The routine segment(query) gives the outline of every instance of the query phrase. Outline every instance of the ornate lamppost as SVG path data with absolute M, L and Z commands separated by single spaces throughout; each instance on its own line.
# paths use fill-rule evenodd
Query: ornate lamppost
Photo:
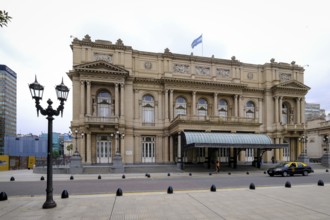
M 120 173 L 124 172 L 124 168 L 122 164 L 122 160 L 120 151 L 121 145 L 122 144 L 121 139 L 124 139 L 125 135 L 124 133 L 120 133 L 119 131 L 116 131 L 115 136 L 116 140 L 116 144 L 115 155 L 113 159 L 113 171 L 116 173 Z
M 74 137 L 76 141 L 75 142 L 75 151 L 72 156 L 70 160 L 70 173 L 73 174 L 75 173 L 78 174 L 83 172 L 83 170 L 81 162 L 81 158 L 80 154 L 78 150 L 78 134 L 79 132 L 76 128 L 75 131 L 75 137 Z M 81 137 L 83 140 L 84 136 L 84 134 L 82 131 L 81 133 Z M 71 132 L 69 132 L 69 133 L 71 137 Z
M 29 88 L 31 93 L 32 98 L 35 99 L 36 106 L 37 112 L 37 116 L 39 116 L 39 112 L 47 118 L 48 122 L 48 140 L 47 163 L 47 181 L 46 196 L 46 200 L 43 206 L 44 209 L 56 207 L 56 203 L 53 199 L 53 178 L 52 155 L 52 142 L 53 124 L 54 116 L 58 116 L 60 113 L 62 118 L 63 115 L 64 103 L 67 99 L 69 92 L 69 88 L 63 84 L 63 78 L 61 84 L 56 86 L 55 88 L 58 100 L 60 100 L 60 104 L 55 111 L 52 107 L 53 102 L 49 98 L 47 102 L 48 106 L 45 110 L 40 104 L 40 100 L 42 100 L 43 92 L 45 87 L 37 82 L 37 77 L 35 77 L 35 82 L 29 84 Z
M 307 149 L 308 137 L 305 135 L 304 135 L 297 140 L 303 144 L 303 150 L 299 157 L 298 156 L 298 161 L 305 163 L 309 163 L 309 158 L 307 154 Z
M 329 146 L 329 137 L 328 135 L 324 135 L 323 140 L 324 146 L 325 144 L 325 149 L 324 149 L 325 151 L 321 159 L 321 164 L 324 166 L 329 167 L 330 165 L 330 154 L 329 149 L 330 151 Z

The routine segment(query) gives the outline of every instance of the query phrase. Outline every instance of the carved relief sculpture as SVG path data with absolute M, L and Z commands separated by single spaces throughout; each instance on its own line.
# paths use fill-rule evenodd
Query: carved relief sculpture
M 209 67 L 197 66 L 194 68 L 196 69 L 196 73 L 199 75 L 209 75 L 210 73 L 210 68 Z
M 217 68 L 216 71 L 217 76 L 224 78 L 228 78 L 230 77 L 230 73 L 229 69 L 227 69 Z
M 174 64 L 173 68 L 174 72 L 185 73 L 189 73 L 189 65 L 179 64 Z
M 94 54 L 95 61 L 97 61 L 101 60 L 105 61 L 109 63 L 112 63 L 112 56 L 108 54 L 101 54 L 95 53 L 97 54 Z
M 145 69 L 149 69 L 149 71 L 152 67 L 152 63 L 150 61 L 146 61 L 144 64 Z
M 291 80 L 291 74 L 289 73 L 280 73 L 280 81 L 286 81 Z

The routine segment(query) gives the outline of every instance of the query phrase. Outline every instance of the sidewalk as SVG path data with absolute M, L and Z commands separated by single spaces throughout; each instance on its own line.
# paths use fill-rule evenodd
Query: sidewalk
M 114 194 L 92 195 L 81 195 L 71 196 L 66 199 L 62 199 L 58 196 L 54 196 L 54 200 L 57 204 L 57 208 L 47 209 L 42 209 L 42 206 L 45 201 L 45 196 L 29 197 L 11 197 L 4 201 L 0 201 L 0 219 L 4 220 L 33 219 L 92 219 L 96 220 L 111 219 L 115 220 L 120 219 L 213 219 L 233 219 L 237 220 L 242 219 L 288 219 L 292 220 L 315 219 L 330 219 L 330 208 L 329 204 L 330 196 L 330 186 L 296 186 L 291 188 L 279 187 L 256 188 L 255 190 L 245 189 L 217 189 L 216 193 L 208 190 L 202 191 L 186 191 L 176 192 L 174 188 L 173 194 L 167 194 L 166 192 L 150 193 L 123 193 L 123 196 L 117 196 Z
M 123 192 L 123 196 L 116 196 L 115 193 L 109 194 L 81 195 L 69 195 L 68 199 L 63 199 L 58 195 L 53 196 L 58 207 L 51 209 L 41 209 L 47 196 L 12 196 L 4 201 L 0 201 L 0 220 L 37 219 L 91 219 L 95 220 L 104 219 L 174 219 L 253 219 L 288 219 L 292 220 L 317 219 L 330 219 L 330 187 L 326 182 L 324 186 L 310 185 L 294 186 L 290 188 L 280 187 L 256 187 L 255 191 L 247 188 L 241 189 L 224 189 L 218 188 L 215 193 L 208 190 L 178 191 L 174 188 L 173 195 L 166 192 L 132 193 Z M 32 170 L 17 170 L 0 172 L 0 182 L 8 182 L 11 176 L 15 176 L 15 181 L 40 181 L 42 174 L 34 174 Z M 84 179 L 94 179 L 98 176 L 94 174 L 74 175 L 75 180 Z M 55 174 L 54 180 L 70 180 L 70 174 Z M 102 179 L 120 178 L 122 174 L 103 174 Z M 125 174 L 129 178 L 145 178 L 145 174 L 141 173 Z M 264 170 L 253 170 L 249 175 L 262 175 Z M 151 173 L 153 178 L 163 177 L 168 173 Z M 316 173 L 325 172 L 325 168 L 321 167 L 314 169 Z M 234 175 L 246 175 L 244 170 L 237 170 Z M 189 175 L 185 173 L 171 173 L 171 176 Z M 195 172 L 194 176 L 198 175 L 205 176 L 205 172 L 201 173 Z

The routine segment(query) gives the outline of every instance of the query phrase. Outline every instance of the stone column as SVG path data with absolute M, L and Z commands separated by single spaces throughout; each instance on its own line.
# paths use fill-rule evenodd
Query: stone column
M 196 91 L 193 91 L 192 94 L 192 115 L 195 116 L 196 116 Z
M 282 122 L 282 107 L 283 97 L 279 97 L 279 122 Z M 288 118 L 288 120 L 287 124 L 289 124 L 289 111 L 287 112 Z
M 302 98 L 296 98 L 296 110 L 297 108 L 296 112 L 297 116 L 296 114 L 297 123 L 296 121 L 297 124 L 301 124 L 300 108 L 301 107 L 300 104 L 300 99 Z
M 118 83 L 116 83 L 115 86 L 115 116 L 117 116 L 118 118 L 119 114 L 119 97 L 118 86 L 119 88 Z
M 237 117 L 238 117 L 238 95 L 234 95 L 234 116 Z
M 87 109 L 87 115 L 90 116 L 91 116 L 91 110 L 92 106 L 91 99 L 91 82 L 89 81 L 87 81 L 87 107 L 86 105 Z
M 163 108 L 162 99 L 162 95 L 160 91 L 158 94 L 158 104 L 159 102 L 158 111 L 158 119 L 163 120 L 162 110 Z
M 168 91 L 166 88 L 164 95 L 165 96 L 164 100 L 164 104 L 165 112 L 164 111 L 165 117 L 165 121 L 168 121 L 169 117 L 168 119 Z
M 120 116 L 124 118 L 124 107 L 125 109 L 124 103 L 125 103 L 124 99 L 125 95 L 125 87 L 124 83 L 121 83 L 120 86 L 120 96 L 121 94 L 120 103 Z
M 282 148 L 280 149 L 279 150 L 279 161 L 283 161 L 283 150 L 285 149 Z M 281 144 L 284 142 L 282 140 L 284 139 L 280 139 L 279 142 Z
M 173 119 L 173 94 L 174 90 L 170 90 L 170 105 L 169 103 L 170 107 L 170 121 L 174 120 Z
M 91 138 L 91 134 L 89 133 L 87 133 L 87 163 L 92 163 L 92 147 Z
M 134 100 L 134 119 L 138 119 L 139 117 L 139 108 L 140 110 L 139 105 L 139 90 L 135 89 L 134 92 L 135 97 Z
M 80 81 L 80 117 L 84 117 L 85 113 L 85 83 L 84 81 Z
M 301 98 L 301 109 L 300 107 L 301 113 L 301 123 L 304 123 L 305 125 L 305 113 L 304 115 L 305 107 L 305 98 Z
M 174 154 L 173 149 L 173 137 L 171 134 L 170 139 L 170 162 L 171 162 L 175 161 L 173 159 L 173 152 Z
M 239 96 L 239 100 L 238 107 L 239 105 L 238 112 L 238 116 L 241 117 L 245 117 L 243 110 L 244 110 L 243 101 L 243 96 L 241 95 Z
M 214 101 L 212 102 L 214 102 L 213 106 L 214 110 L 214 114 L 213 112 L 214 116 L 218 116 L 218 110 L 217 105 L 218 107 L 217 102 L 217 98 L 218 94 L 216 93 L 214 93 Z
M 164 153 L 163 157 L 164 155 L 163 160 L 164 162 L 168 162 L 169 161 L 169 157 L 168 153 L 169 155 L 168 146 L 168 136 L 167 135 L 163 136 L 164 140 L 163 139 L 164 146 L 163 144 L 164 148 Z
M 259 100 L 259 123 L 262 123 L 263 121 L 263 107 L 262 109 L 263 102 L 262 98 L 257 99 Z
M 279 149 L 275 149 L 275 161 L 279 161 Z M 275 138 L 275 144 L 279 144 L 279 138 Z
M 275 115 L 275 123 L 278 123 L 279 119 L 278 112 L 278 97 L 276 96 L 274 96 L 275 102 L 275 107 L 274 111 Z

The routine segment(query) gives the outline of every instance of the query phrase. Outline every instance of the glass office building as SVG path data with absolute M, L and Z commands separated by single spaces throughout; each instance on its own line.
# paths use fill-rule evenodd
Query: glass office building
M 17 75 L 15 72 L 5 65 L 0 64 L 0 155 L 4 154 L 5 136 L 16 136 L 16 126 L 17 112 L 16 114 L 17 105 L 16 101 L 17 99 Z

